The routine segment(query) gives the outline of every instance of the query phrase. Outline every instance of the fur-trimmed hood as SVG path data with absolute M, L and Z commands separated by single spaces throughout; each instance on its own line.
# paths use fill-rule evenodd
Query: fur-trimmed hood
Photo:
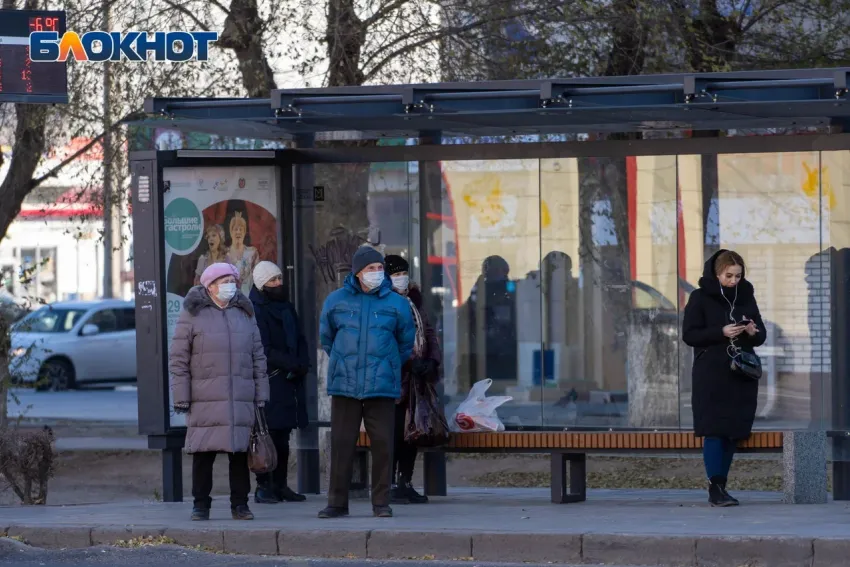
M 207 289 L 200 285 L 190 288 L 183 302 L 183 306 L 192 316 L 196 316 L 202 309 L 208 307 L 220 309 L 217 304 L 213 301 Z M 238 291 L 227 307 L 237 307 L 241 309 L 250 317 L 254 317 L 254 310 L 252 302 L 239 291 Z

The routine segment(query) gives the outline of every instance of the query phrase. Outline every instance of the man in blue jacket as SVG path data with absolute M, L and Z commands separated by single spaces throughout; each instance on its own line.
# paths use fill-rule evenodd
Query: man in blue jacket
M 348 516 L 348 495 L 361 419 L 370 438 L 372 460 L 372 498 L 373 512 L 376 517 L 392 517 L 390 501 L 395 404 L 401 393 L 401 368 L 411 356 L 415 339 L 415 326 L 407 300 L 392 291 L 391 279 L 385 277 L 382 254 L 366 245 L 353 255 L 352 270 L 341 288 L 331 293 L 325 301 L 320 319 L 320 338 L 323 350 L 330 356 L 327 373 L 328 395 L 332 397 L 330 479 L 328 506 L 319 513 L 319 518 L 334 518 Z

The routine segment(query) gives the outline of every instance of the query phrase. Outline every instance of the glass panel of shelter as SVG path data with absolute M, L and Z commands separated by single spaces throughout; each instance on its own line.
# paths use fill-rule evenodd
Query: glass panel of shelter
M 539 160 L 448 161 L 419 164 L 424 168 L 439 168 L 440 181 L 421 187 L 421 197 L 426 203 L 423 255 L 431 267 L 430 290 L 436 306 L 433 313 L 444 356 L 443 373 L 446 412 L 449 419 L 475 382 L 487 379 L 493 380 L 487 395 L 505 395 L 514 398 L 497 410 L 506 427 L 537 426 L 542 424 L 541 310 L 539 277 L 540 261 L 540 207 Z
M 541 160 L 541 200 L 544 355 L 544 421 L 546 426 L 577 427 L 677 428 L 679 424 L 678 367 L 679 339 L 677 304 L 676 158 L 672 156 L 602 158 L 565 158 Z
M 322 187 L 323 199 L 316 206 L 314 244 L 309 251 L 313 258 L 315 269 L 315 317 L 319 317 L 324 301 L 331 292 L 342 286 L 350 271 L 351 256 L 360 246 L 369 245 L 386 254 L 396 254 L 405 257 L 414 265 L 415 261 L 412 251 L 412 233 L 416 223 L 415 211 L 413 207 L 417 178 L 409 172 L 413 166 L 406 162 L 382 162 L 376 163 L 314 164 L 315 187 Z M 330 406 L 327 394 L 326 374 L 327 358 L 320 349 L 319 356 L 319 421 L 330 421 Z
M 680 252 L 680 281 L 686 292 L 698 285 L 707 259 L 719 249 L 733 249 L 742 255 L 747 265 L 746 276 L 754 285 L 761 314 L 767 329 L 767 339 L 763 346 L 756 349 L 762 360 L 764 375 L 761 381 L 755 428 L 772 430 L 823 429 L 829 422 L 822 400 L 828 399 L 830 380 L 830 347 L 829 320 L 830 297 L 829 256 L 831 215 L 841 214 L 840 192 L 835 189 L 841 182 L 844 151 L 821 155 L 817 152 L 767 153 L 704 155 L 683 155 L 678 157 L 682 202 L 683 248 Z M 691 428 L 690 396 L 691 370 L 690 362 L 682 365 L 680 375 L 683 428 Z
M 842 187 L 850 178 L 848 152 L 795 152 L 791 153 L 699 155 L 315 165 L 315 184 L 325 187 L 325 200 L 316 217 L 316 299 L 319 309 L 327 294 L 343 282 L 353 250 L 365 243 L 409 259 L 412 278 L 420 282 L 443 349 L 444 391 L 448 418 L 478 379 L 493 379 L 488 395 L 512 395 L 513 400 L 498 410 L 507 427 L 691 428 L 691 349 L 680 341 L 681 316 L 690 293 L 698 287 L 705 260 L 721 247 L 735 249 L 744 255 L 768 329 L 768 343 L 758 350 L 765 363 L 756 427 L 766 429 L 824 428 L 829 421 L 830 347 L 828 248 L 850 246 Z M 327 420 L 330 412 L 320 409 L 320 419 Z

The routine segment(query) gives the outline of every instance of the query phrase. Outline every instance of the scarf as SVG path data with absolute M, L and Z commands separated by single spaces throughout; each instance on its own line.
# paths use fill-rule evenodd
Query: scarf
M 422 358 L 425 353 L 425 349 L 426 345 L 424 324 L 420 313 L 410 298 L 405 296 L 410 305 L 416 328 L 415 340 L 413 350 L 414 358 Z

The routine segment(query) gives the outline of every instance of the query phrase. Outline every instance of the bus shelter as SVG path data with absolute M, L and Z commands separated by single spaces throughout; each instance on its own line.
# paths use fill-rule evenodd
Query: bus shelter
M 183 297 L 207 264 L 225 259 L 243 270 L 243 292 L 251 288 L 250 268 L 258 259 L 278 262 L 301 319 L 313 361 L 307 384 L 310 427 L 297 433 L 298 486 L 302 492 L 319 493 L 321 433 L 330 419 L 323 383 L 327 360 L 317 343 L 318 317 L 324 297 L 342 281 L 352 252 L 364 243 L 407 258 L 443 347 L 441 395 L 449 417 L 477 380 L 491 379 L 490 393 L 512 396 L 498 413 L 508 430 L 687 430 L 691 428 L 690 383 L 691 350 L 679 338 L 684 304 L 701 277 L 705 260 L 722 247 L 743 253 L 768 330 L 756 428 L 814 433 L 812 440 L 829 439 L 835 499 L 850 499 L 850 295 L 850 153 L 848 68 L 826 69 L 278 90 L 268 99 L 147 99 L 141 127 L 231 139 L 263 140 L 250 150 L 141 148 L 131 152 L 140 433 L 163 452 L 164 500 L 182 500 L 181 461 L 185 424 L 171 409 L 167 364 L 169 340 Z M 427 453 L 428 493 L 445 491 L 445 461 L 439 453 Z

